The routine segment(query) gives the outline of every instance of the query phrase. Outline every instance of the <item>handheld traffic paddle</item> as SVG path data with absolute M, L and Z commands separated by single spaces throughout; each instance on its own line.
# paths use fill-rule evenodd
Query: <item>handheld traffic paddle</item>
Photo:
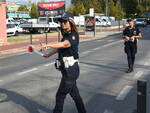
M 33 52 L 41 56 L 45 55 L 44 54 L 36 50 L 33 45 L 29 45 L 27 49 L 28 49 L 28 52 L 32 54 Z

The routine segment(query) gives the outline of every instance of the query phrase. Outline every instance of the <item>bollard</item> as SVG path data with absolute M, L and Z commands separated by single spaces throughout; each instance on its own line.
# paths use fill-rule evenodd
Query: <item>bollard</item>
M 143 80 L 138 80 L 137 83 L 137 113 L 146 113 L 146 102 L 147 88 L 147 82 Z
M 32 44 L 32 34 L 30 34 L 30 44 Z
M 47 33 L 46 34 L 46 44 L 48 44 L 48 40 Z

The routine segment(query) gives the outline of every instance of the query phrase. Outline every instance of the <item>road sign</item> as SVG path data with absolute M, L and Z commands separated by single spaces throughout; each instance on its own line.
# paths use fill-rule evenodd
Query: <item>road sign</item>
M 94 8 L 90 8 L 89 10 L 90 14 L 89 12 L 90 16 L 94 17 Z

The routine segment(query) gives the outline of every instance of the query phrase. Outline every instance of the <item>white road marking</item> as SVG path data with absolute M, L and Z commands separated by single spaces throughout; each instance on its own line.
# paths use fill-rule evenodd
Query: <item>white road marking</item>
M 101 47 L 107 47 L 121 42 L 120 40 L 118 41 L 117 41 L 107 44 Z
M 0 82 L 3 82 L 3 80 L 0 80 Z
M 94 51 L 100 49 L 100 47 L 95 48 L 93 49 Z
M 111 111 L 106 109 L 104 112 L 105 113 L 114 113 Z
M 133 87 L 134 86 L 127 86 L 129 85 L 125 86 L 118 96 L 117 95 L 116 100 L 124 100 L 125 98 Z
M 28 53 L 26 52 L 20 52 L 22 53 L 18 53 L 7 55 L 8 56 L 3 55 L 5 56 L 0 56 L 0 59 L 8 58 L 13 56 L 17 56 L 22 55 Z
M 18 75 L 22 75 L 30 72 L 38 70 L 38 68 L 35 68 L 31 69 L 18 73 Z
M 47 64 L 43 65 L 45 66 L 49 66 L 54 64 L 54 62 Z
M 88 51 L 90 50 L 83 52 L 81 53 L 83 54 L 87 54 L 93 51 Z
M 96 50 L 101 49 L 105 47 L 109 47 L 110 46 L 121 42 L 123 40 L 118 40 L 120 41 L 114 41 L 116 42 L 109 43 L 100 47 L 94 48 L 94 49 L 82 52 L 81 55 L 87 54 Z
M 147 66 L 150 65 L 149 62 L 147 62 L 143 65 Z
M 143 71 L 139 71 L 135 74 L 134 79 L 137 79 L 141 77 L 143 73 Z

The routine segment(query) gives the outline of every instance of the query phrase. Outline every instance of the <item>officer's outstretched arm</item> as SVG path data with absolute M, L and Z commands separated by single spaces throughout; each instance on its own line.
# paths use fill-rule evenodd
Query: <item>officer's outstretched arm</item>
M 47 46 L 55 49 L 63 48 L 67 48 L 71 47 L 71 45 L 69 41 L 68 40 L 64 40 L 66 41 L 56 43 L 54 44 L 50 44 Z
M 51 56 L 58 52 L 58 49 L 53 49 L 53 50 L 48 53 L 49 54 L 45 54 L 42 56 L 46 58 Z

